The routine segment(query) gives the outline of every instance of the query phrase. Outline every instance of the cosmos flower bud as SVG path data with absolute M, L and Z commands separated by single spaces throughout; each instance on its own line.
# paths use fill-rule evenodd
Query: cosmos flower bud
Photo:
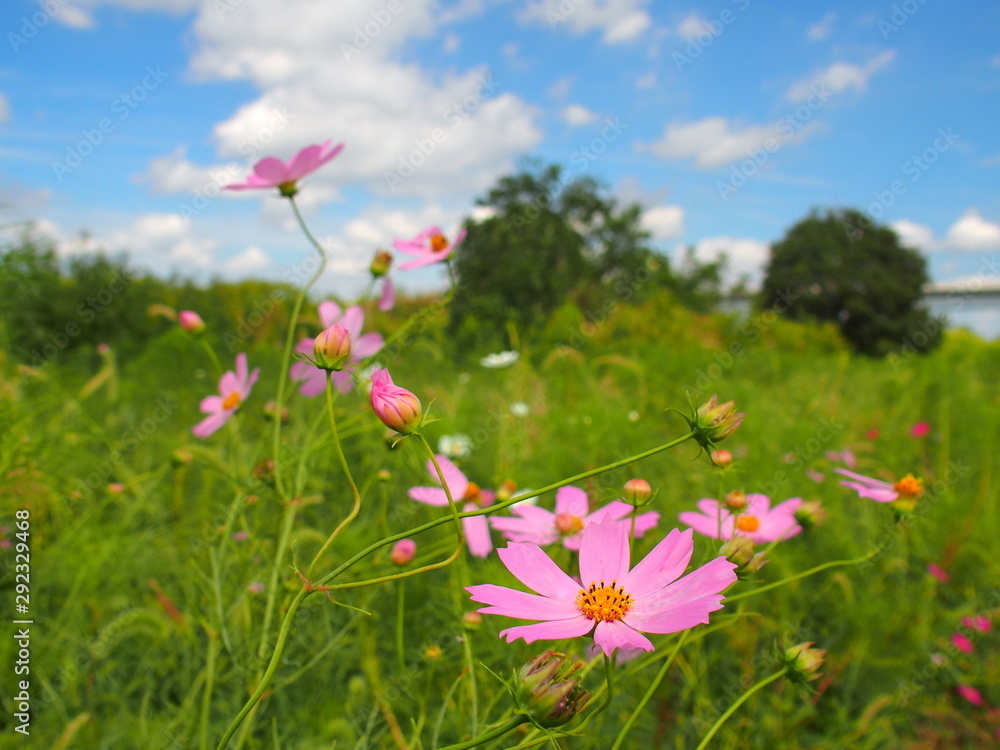
M 351 337 L 347 330 L 339 324 L 334 324 L 317 335 L 314 340 L 313 353 L 315 362 L 321 369 L 338 371 L 343 369 L 349 360 L 351 352 Z
M 737 566 L 735 573 L 740 578 L 744 578 L 758 571 L 769 561 L 765 559 L 766 551 L 756 552 L 754 543 L 748 536 L 736 535 L 725 542 L 719 550 L 719 554 Z
M 649 500 L 652 495 L 652 488 L 646 480 L 639 478 L 634 478 L 627 481 L 624 486 L 624 497 L 627 502 L 632 505 L 639 505 L 644 503 Z
M 414 558 L 416 550 L 416 543 L 412 540 L 408 539 L 404 539 L 397 542 L 393 547 L 390 553 L 390 560 L 395 564 L 399 566 L 407 564 Z
M 826 517 L 826 513 L 820 501 L 808 501 L 801 504 L 796 510 L 794 514 L 796 521 L 805 529 L 809 529 L 820 525 Z
M 191 311 L 181 311 L 178 315 L 178 324 L 186 331 L 195 334 L 200 334 L 206 329 L 206 325 L 198 313 Z
M 730 465 L 733 461 L 733 457 L 730 451 L 723 449 L 712 450 L 710 455 L 713 462 L 718 466 L 724 468 Z
M 385 425 L 401 434 L 407 435 L 413 433 L 419 428 L 422 418 L 422 407 L 420 401 L 413 393 L 394 384 L 388 371 L 384 369 L 376 369 L 372 375 L 372 387 L 370 395 L 370 402 L 376 414 Z
M 746 507 L 748 502 L 746 494 L 741 491 L 735 491 L 728 493 L 724 499 L 725 505 L 732 510 L 740 510 Z
M 378 278 L 387 274 L 390 269 L 392 263 L 393 257 L 391 253 L 385 250 L 380 249 L 376 251 L 370 266 L 370 272 L 373 277 Z
M 548 650 L 534 658 L 522 667 L 516 678 L 515 697 L 519 708 L 538 726 L 548 728 L 561 726 L 569 722 L 586 703 L 589 695 L 580 685 L 581 677 L 577 675 L 584 662 L 573 660 L 561 653 Z
M 496 498 L 498 501 L 503 502 L 511 498 L 517 490 L 517 484 L 512 480 L 508 479 L 503 481 L 496 492 Z
M 815 642 L 806 642 L 787 649 L 785 653 L 785 662 L 789 679 L 803 683 L 817 679 L 819 675 L 818 670 L 825 660 L 826 650 L 811 648 Z
M 721 441 L 733 433 L 741 424 L 745 414 L 736 412 L 735 402 L 731 401 L 723 403 L 718 403 L 717 395 L 713 394 L 709 401 L 697 408 L 693 421 L 689 420 L 691 426 L 697 433 L 696 440 L 706 448 L 712 444 Z

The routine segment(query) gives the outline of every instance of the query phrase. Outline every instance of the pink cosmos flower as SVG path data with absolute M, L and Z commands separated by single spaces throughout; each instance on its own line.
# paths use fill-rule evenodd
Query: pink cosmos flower
M 976 631 L 983 633 L 989 632 L 991 628 L 991 621 L 987 616 L 981 615 L 976 615 L 971 617 L 963 617 L 961 621 L 963 626 Z
M 965 685 L 958 685 L 956 689 L 959 695 L 977 707 L 984 705 L 984 700 L 980 691 L 973 687 Z
M 822 483 L 825 479 L 825 475 L 821 472 L 817 470 L 810 467 L 811 468 L 806 469 L 805 473 L 808 478 L 817 483 Z
M 388 277 L 384 277 L 380 298 L 378 302 L 378 310 L 385 311 L 391 310 L 395 303 L 395 288 L 393 283 Z
M 371 379 L 370 402 L 377 417 L 388 427 L 403 435 L 408 435 L 418 430 L 422 423 L 422 406 L 416 395 L 404 388 L 395 385 L 387 369 L 376 369 L 372 372 Z
M 935 563 L 931 563 L 927 565 L 927 571 L 933 576 L 943 583 L 947 583 L 950 578 L 947 572 Z
M 297 191 L 297 181 L 316 170 L 335 157 L 344 149 L 343 142 L 330 149 L 331 140 L 327 140 L 322 145 L 310 145 L 299 151 L 287 164 L 274 157 L 267 157 L 254 164 L 254 173 L 249 176 L 245 182 L 227 185 L 225 189 L 236 190 L 278 188 L 283 196 L 293 196 Z
M 854 481 L 841 481 L 842 485 L 858 492 L 860 497 L 874 500 L 881 503 L 895 502 L 901 498 L 908 499 L 914 499 L 922 493 L 923 489 L 921 480 L 909 475 L 893 484 L 885 481 L 861 475 L 845 469 L 837 468 L 836 472 L 852 479 Z
M 198 313 L 193 311 L 184 310 L 179 312 L 177 317 L 179 325 L 186 331 L 190 333 L 199 333 L 205 330 L 206 325 Z
M 352 343 L 349 362 L 355 364 L 376 353 L 382 348 L 384 341 L 380 333 L 360 334 L 364 324 L 364 313 L 360 306 L 352 306 L 342 311 L 337 302 L 325 301 L 318 305 L 318 313 L 324 331 L 337 323 L 348 332 Z M 300 393 L 308 397 L 314 397 L 324 393 L 327 372 L 306 362 L 296 362 L 290 369 L 289 374 L 292 381 L 301 382 Z M 349 370 L 331 372 L 330 377 L 336 389 L 344 393 L 349 392 L 353 387 L 353 379 Z M 305 338 L 296 347 L 296 353 L 312 356 L 315 338 Z
M 748 494 L 746 506 L 740 514 L 735 516 L 715 499 L 702 499 L 696 504 L 701 512 L 686 511 L 679 514 L 679 520 L 701 534 L 711 538 L 729 540 L 735 535 L 748 537 L 756 544 L 764 544 L 793 537 L 801 532 L 802 528 L 796 520 L 795 513 L 804 501 L 800 498 L 789 499 L 771 508 L 769 497 L 761 494 Z
M 446 481 L 446 485 L 453 499 L 459 506 L 461 512 L 468 512 L 492 505 L 495 499 L 495 493 L 481 488 L 468 480 L 464 474 L 445 456 L 437 454 L 436 458 Z M 486 557 L 494 549 L 486 516 L 480 515 L 461 519 L 463 531 L 470 553 L 478 557 Z M 407 492 L 412 499 L 433 506 L 448 506 L 447 496 L 444 489 L 439 487 L 414 487 Z M 427 468 L 432 478 L 437 480 L 438 476 L 433 463 L 428 459 Z
M 826 454 L 827 459 L 834 461 L 839 461 L 845 464 L 850 469 L 856 468 L 857 460 L 855 454 L 849 449 L 845 449 L 841 451 L 827 451 Z
M 974 646 L 972 642 L 968 637 L 961 633 L 956 633 L 952 635 L 951 640 L 952 644 L 961 651 L 967 654 L 972 654 L 974 650 Z
M 256 368 L 249 375 L 246 355 L 242 353 L 237 355 L 235 372 L 231 371 L 224 373 L 219 382 L 219 395 L 206 397 L 200 404 L 200 410 L 210 415 L 192 429 L 194 435 L 201 438 L 206 438 L 224 425 L 236 411 L 249 394 L 260 373 L 260 368 Z
M 913 424 L 910 430 L 910 436 L 916 438 L 924 437 L 929 434 L 931 428 L 928 422 L 920 422 Z
M 400 270 L 406 270 L 432 264 L 447 259 L 466 236 L 466 230 L 459 231 L 453 243 L 449 243 L 439 227 L 432 226 L 417 235 L 410 241 L 396 239 L 393 244 L 395 248 L 404 253 L 419 256 L 415 259 L 408 261 L 400 266 Z
M 400 566 L 407 564 L 414 558 L 417 548 L 416 543 L 411 539 L 403 539 L 396 542 L 391 551 L 389 557 L 394 564 Z
M 591 523 L 609 516 L 623 522 L 630 530 L 633 506 L 617 500 L 589 514 L 589 503 L 586 491 L 572 486 L 564 486 L 556 492 L 555 513 L 539 507 L 519 503 L 510 510 L 517 517 L 491 517 L 490 522 L 493 527 L 502 532 L 504 537 L 513 542 L 527 542 L 542 546 L 561 541 L 567 549 L 578 551 L 582 542 L 584 529 Z M 636 537 L 641 537 L 658 523 L 659 515 L 656 511 L 636 515 L 635 530 Z
M 608 516 L 585 527 L 579 558 L 580 584 L 564 572 L 536 544 L 511 542 L 497 553 L 513 575 L 536 594 L 491 584 L 466 587 L 474 601 L 488 605 L 478 611 L 524 620 L 538 620 L 535 624 L 511 627 L 499 633 L 509 642 L 522 638 L 527 642 L 571 638 L 593 633 L 594 642 L 609 656 L 618 648 L 651 651 L 654 645 L 641 633 L 664 634 L 678 632 L 709 621 L 709 613 L 722 608 L 722 592 L 737 580 L 734 564 L 719 556 L 681 579 L 693 553 L 692 531 L 673 530 L 641 561 L 631 569 L 627 526 Z

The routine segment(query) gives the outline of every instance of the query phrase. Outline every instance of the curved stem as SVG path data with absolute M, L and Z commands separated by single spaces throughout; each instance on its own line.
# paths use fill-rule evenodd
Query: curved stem
M 417 432 L 416 435 L 428 454 L 437 474 L 439 480 L 445 493 L 455 523 L 459 545 L 461 545 L 463 538 L 463 531 L 459 511 L 449 488 L 445 477 L 433 450 L 422 433 Z
M 492 740 L 497 739 L 512 731 L 521 725 L 529 722 L 528 717 L 521 715 L 517 715 L 501 725 L 477 737 L 461 743 L 445 746 L 438 750 L 467 750 L 478 747 Z
M 224 750 L 235 732 L 248 714 L 256 704 L 270 683 L 279 663 L 295 612 L 311 591 L 304 587 L 296 595 L 292 601 L 281 625 L 270 662 L 256 689 L 229 727 L 218 745 L 217 750 Z
M 786 673 L 787 668 L 784 668 L 759 682 L 750 688 L 734 702 L 732 706 L 725 712 L 719 718 L 704 737 L 695 750 L 703 750 L 707 746 L 709 742 L 725 722 L 747 699 L 767 685 L 781 677 Z
M 322 556 L 341 532 L 358 515 L 361 505 L 361 497 L 349 467 L 338 433 L 333 402 L 333 385 L 328 373 L 326 380 L 326 397 L 332 437 L 336 453 L 349 485 L 353 499 L 353 505 L 349 514 L 334 530 L 314 557 L 307 571 L 306 578 L 311 578 L 313 569 Z
M 760 587 L 731 596 L 726 597 L 727 604 L 728 603 L 752 596 L 781 586 L 787 583 L 807 577 L 826 569 L 854 564 L 855 565 L 868 560 L 881 550 L 876 549 L 874 552 L 862 557 L 848 560 L 832 561 L 821 564 L 808 570 Z
M 619 733 L 611 750 L 618 750 L 622 745 L 626 736 L 650 700 L 667 673 L 675 658 L 690 632 L 690 629 L 684 631 L 663 665 L 650 685 L 640 702 L 632 712 Z

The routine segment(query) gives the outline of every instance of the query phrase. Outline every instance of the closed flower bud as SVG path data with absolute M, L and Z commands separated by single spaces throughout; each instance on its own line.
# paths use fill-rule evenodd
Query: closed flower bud
M 736 408 L 733 401 L 718 403 L 717 395 L 713 394 L 709 401 L 699 407 L 693 418 L 688 419 L 690 427 L 696 433 L 695 438 L 698 443 L 707 449 L 732 434 L 741 424 L 745 414 L 736 412 Z
M 749 537 L 737 535 L 726 541 L 719 550 L 719 554 L 737 566 L 735 573 L 740 578 L 744 578 L 758 571 L 769 561 L 765 559 L 766 551 L 755 552 L 755 545 Z
M 634 506 L 642 504 L 649 500 L 652 495 L 652 488 L 646 480 L 639 478 L 634 478 L 627 481 L 624 486 L 624 497 L 625 501 Z
M 741 491 L 734 491 L 727 494 L 724 500 L 725 505 L 732 510 L 740 510 L 746 507 L 747 503 L 748 503 L 746 494 Z
M 548 650 L 526 663 L 516 677 L 515 697 L 519 708 L 538 726 L 548 728 L 561 726 L 570 721 L 587 702 L 589 695 L 580 685 L 581 679 L 577 674 L 583 666 L 583 662 L 570 659 L 563 654 Z
M 263 410 L 264 415 L 270 419 L 274 419 L 277 418 L 277 405 L 275 401 L 272 400 L 265 403 Z M 286 424 L 290 417 L 290 411 L 287 407 L 283 407 L 281 411 L 281 420 L 282 424 Z
M 374 278 L 378 278 L 387 274 L 391 266 L 393 258 L 391 253 L 385 250 L 380 249 L 376 251 L 370 267 L 370 272 Z
M 191 311 L 181 311 L 178 315 L 178 323 L 187 332 L 196 334 L 201 333 L 205 330 L 206 325 L 198 313 Z
M 394 384 L 387 370 L 383 369 L 375 369 L 372 375 L 372 387 L 370 395 L 370 402 L 376 414 L 385 425 L 401 434 L 407 435 L 416 431 L 420 426 L 422 418 L 422 407 L 420 401 L 413 393 Z
M 408 539 L 404 539 L 397 542 L 393 547 L 390 553 L 390 560 L 395 564 L 399 566 L 407 564 L 414 558 L 416 550 L 416 543 L 412 540 Z
M 805 683 L 819 678 L 818 668 L 825 662 L 826 650 L 811 648 L 814 642 L 806 642 L 787 649 L 785 653 L 785 663 L 788 670 L 788 677 L 794 681 Z
M 342 370 L 349 360 L 351 352 L 351 337 L 347 330 L 338 324 L 334 324 L 317 335 L 314 340 L 313 351 L 314 359 L 318 367 L 327 370 Z
M 710 455 L 713 462 L 718 466 L 724 468 L 730 465 L 733 461 L 733 457 L 730 451 L 723 449 L 712 450 Z
M 821 524 L 825 518 L 826 514 L 820 501 L 808 501 L 801 504 L 796 510 L 794 514 L 796 521 L 805 529 L 809 529 Z

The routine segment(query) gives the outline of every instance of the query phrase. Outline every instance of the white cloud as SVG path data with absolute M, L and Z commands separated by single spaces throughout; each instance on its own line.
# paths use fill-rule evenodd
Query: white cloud
M 653 23 L 643 8 L 647 0 L 593 0 L 570 2 L 566 0 L 536 0 L 519 13 L 519 19 L 523 22 L 533 22 L 546 25 L 555 30 L 564 26 L 574 33 L 581 34 L 596 30 L 603 31 L 602 40 L 606 45 L 631 41 L 638 37 Z
M 655 71 L 652 71 L 647 74 L 641 76 L 635 80 L 634 85 L 636 89 L 646 89 L 654 87 L 656 85 L 657 77 Z
M 769 138 L 780 144 L 789 140 L 786 134 L 780 132 L 775 124 L 740 127 L 733 125 L 720 116 L 686 124 L 671 124 L 667 126 L 662 137 L 655 142 L 637 145 L 637 150 L 647 152 L 665 158 L 678 160 L 693 159 L 696 166 L 707 169 L 720 167 L 746 157 L 753 151 L 762 147 Z M 799 130 L 793 138 L 799 141 L 812 129 L 808 126 Z
M 138 181 L 149 185 L 152 192 L 156 194 L 179 194 L 210 191 L 214 193 L 216 189 L 245 177 L 246 169 L 234 163 L 223 167 L 201 167 L 186 160 L 184 147 L 179 147 L 165 156 L 155 158 L 151 161 L 145 174 L 138 177 Z
M 599 115 L 579 104 L 570 104 L 562 109 L 560 113 L 560 118 L 566 123 L 572 126 L 580 126 L 589 124 L 595 122 L 599 119 Z
M 745 278 L 750 288 L 759 288 L 763 276 L 764 268 L 769 259 L 770 247 L 769 243 L 753 239 L 726 236 L 701 239 L 694 245 L 695 257 L 702 262 L 713 262 L 724 254 L 728 260 L 723 276 L 724 285 L 730 286 Z
M 0 93 L 0 123 L 7 122 L 10 118 L 10 109 L 8 100 L 4 94 Z
M 930 227 L 903 219 L 895 222 L 890 223 L 890 227 L 895 231 L 900 238 L 901 244 L 907 247 L 925 250 L 931 248 L 934 242 L 934 236 L 933 231 Z
M 896 56 L 895 50 L 888 50 L 875 57 L 862 67 L 838 61 L 826 69 L 807 79 L 794 83 L 785 94 L 787 101 L 796 102 L 806 100 L 817 91 L 835 94 L 852 87 L 858 94 L 864 91 L 871 76 L 891 62 Z
M 460 37 L 456 34 L 452 33 L 448 33 L 445 37 L 442 46 L 444 52 L 449 54 L 458 50 L 461 45 Z
M 678 25 L 677 32 L 683 39 L 688 40 L 696 38 L 699 34 L 706 33 L 712 34 L 707 20 L 695 11 L 691 11 Z
M 547 91 L 548 95 L 554 99 L 562 101 L 568 97 L 571 89 L 575 80 L 575 76 L 565 76 L 558 79 L 551 84 Z
M 806 37 L 809 41 L 821 41 L 827 38 L 830 34 L 837 15 L 836 11 L 828 11 L 819 22 L 811 25 L 807 28 Z
M 236 255 L 225 260 L 221 265 L 221 270 L 236 274 L 246 274 L 269 266 L 271 262 L 270 257 L 262 250 L 258 247 L 252 245 Z
M 87 29 L 95 27 L 95 23 L 91 15 L 75 5 L 61 5 L 59 9 L 53 16 L 56 20 L 71 28 L 82 29 Z
M 653 240 L 664 240 L 676 238 L 684 232 L 684 211 L 680 206 L 672 205 L 666 206 L 657 206 L 644 211 L 641 218 L 641 224 L 644 229 L 650 232 Z
M 973 251 L 992 250 L 1000 248 L 1000 224 L 983 219 L 975 207 L 967 210 L 947 231 L 942 243 L 946 248 L 965 251 Z

